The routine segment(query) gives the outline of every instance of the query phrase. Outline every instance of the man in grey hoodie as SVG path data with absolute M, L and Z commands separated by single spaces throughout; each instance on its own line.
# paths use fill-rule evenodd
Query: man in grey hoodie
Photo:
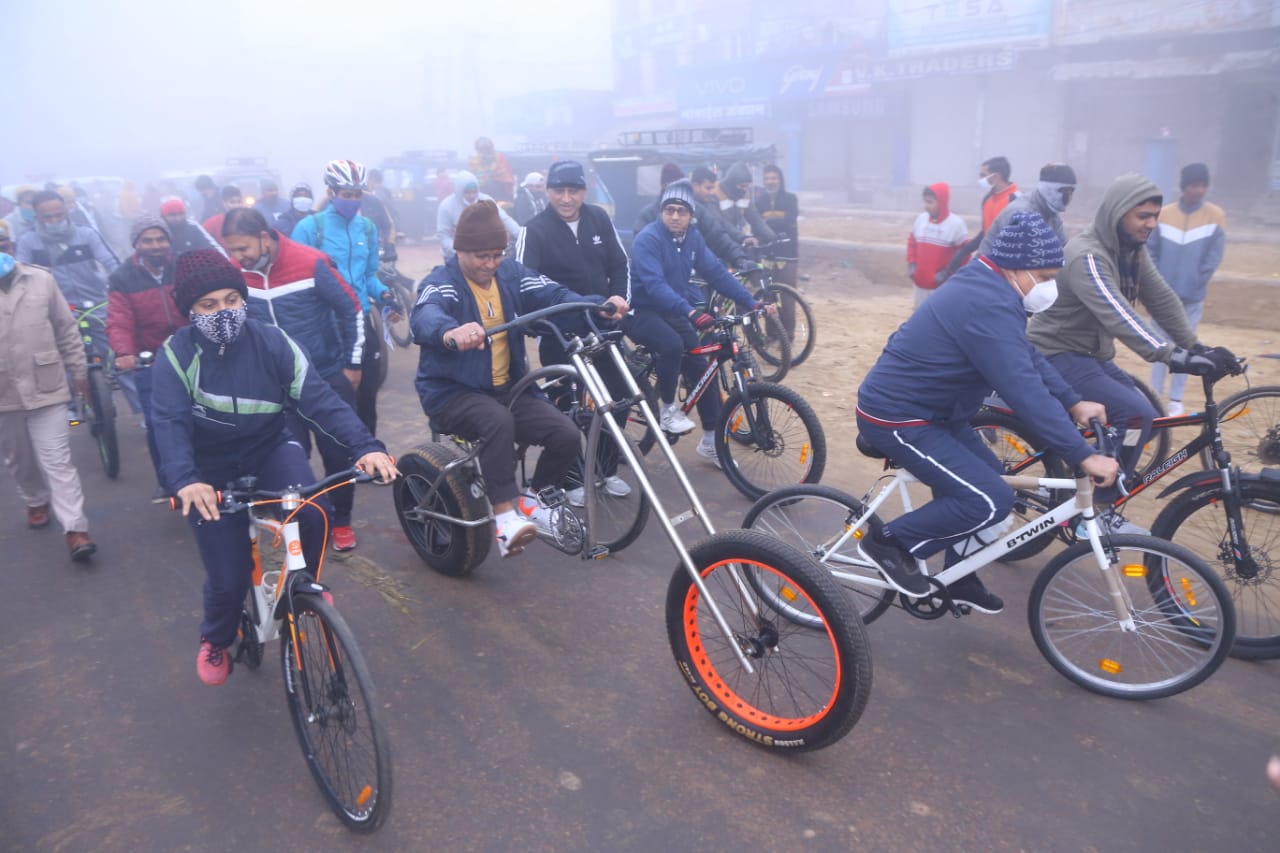
M 1065 245 L 1067 241 L 1062 217 L 1073 196 L 1076 185 L 1076 176 L 1071 166 L 1061 163 L 1050 163 L 1041 168 L 1037 188 L 1030 193 L 1017 195 L 992 222 L 990 228 L 986 230 L 978 249 L 978 256 L 987 254 L 995 237 L 1008 223 L 1014 214 L 1020 211 L 1035 212 L 1041 216 Z
M 1059 296 L 1050 309 L 1033 315 L 1028 324 L 1028 337 L 1076 392 L 1105 406 L 1110 424 L 1140 429 L 1140 441 L 1126 444 L 1119 461 L 1131 473 L 1158 415 L 1124 370 L 1114 363 L 1116 337 L 1149 362 L 1164 362 L 1172 372 L 1220 376 L 1238 369 L 1233 354 L 1224 348 L 1201 346 L 1187 319 L 1180 299 L 1160 275 L 1144 247 L 1156 226 L 1163 197 L 1155 184 L 1138 173 L 1118 177 L 1107 190 L 1090 227 L 1066 244 L 1064 267 L 1057 277 Z M 1133 305 L 1141 301 L 1165 335 L 1143 322 Z M 1122 519 L 1113 517 L 1112 532 L 1133 532 Z M 1098 489 L 1099 502 L 1115 500 L 1116 489 Z
M 455 254 L 453 240 L 459 218 L 464 209 L 479 200 L 493 201 L 492 197 L 479 191 L 479 186 L 475 175 L 465 170 L 457 172 L 454 178 L 454 193 L 440 202 L 437 211 L 437 235 L 445 261 L 450 260 Z M 519 236 L 520 226 L 498 205 L 499 216 L 508 234 L 513 238 Z

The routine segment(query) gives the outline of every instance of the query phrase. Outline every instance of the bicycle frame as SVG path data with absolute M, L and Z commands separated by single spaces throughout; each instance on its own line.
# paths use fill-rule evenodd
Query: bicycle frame
M 279 638 L 281 625 L 284 619 L 290 586 L 290 574 L 308 569 L 303 554 L 299 523 L 295 521 L 284 522 L 260 514 L 250 505 L 251 547 L 253 564 L 251 593 L 255 605 L 253 615 L 258 642 L 265 644 Z M 277 539 L 283 541 L 285 561 L 282 569 L 263 571 L 262 552 L 272 550 Z M 281 500 L 281 508 L 289 514 L 301 504 L 300 496 L 292 491 Z
M 925 560 L 917 560 L 917 565 L 923 574 L 947 586 L 1010 553 L 1028 541 L 1044 535 L 1053 535 L 1057 528 L 1083 515 L 1085 530 L 1100 570 L 1105 577 L 1122 631 L 1135 629 L 1129 601 L 1104 552 L 1093 506 L 1094 485 L 1091 479 L 1041 478 L 1010 475 L 1001 478 L 1013 488 L 1075 491 L 1072 497 L 1019 528 L 1002 533 L 1000 538 L 935 575 L 929 575 Z M 866 568 L 871 564 L 840 555 L 840 550 L 851 540 L 865 536 L 867 520 L 897 491 L 906 511 L 913 509 L 907 487 L 919 480 L 903 468 L 889 476 L 890 481 L 865 505 L 863 515 L 848 520 L 842 533 L 833 541 L 824 545 L 817 559 L 836 577 L 845 582 L 879 590 L 897 590 L 882 578 L 839 570 L 840 565 L 856 565 Z

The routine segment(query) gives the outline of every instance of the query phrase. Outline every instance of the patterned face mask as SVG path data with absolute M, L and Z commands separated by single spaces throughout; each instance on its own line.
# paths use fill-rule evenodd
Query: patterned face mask
M 193 312 L 190 316 L 191 323 L 209 340 L 224 347 L 232 342 L 239 336 L 247 317 L 247 307 L 242 305 L 236 308 L 229 308 L 206 314 L 197 314 Z

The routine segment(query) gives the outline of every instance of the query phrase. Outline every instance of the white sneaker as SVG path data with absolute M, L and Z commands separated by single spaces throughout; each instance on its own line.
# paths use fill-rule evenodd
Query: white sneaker
M 553 511 L 544 505 L 537 497 L 529 495 L 522 495 L 516 505 L 517 512 L 535 525 L 537 534 L 553 535 L 554 527 Z
M 624 498 L 630 495 L 632 491 L 631 486 L 619 477 L 615 476 L 605 477 L 603 484 L 605 491 L 611 496 L 620 498 Z
M 711 461 L 718 468 L 722 467 L 713 441 L 709 441 L 704 438 L 695 446 L 695 452 L 698 456 Z
M 1108 509 L 1099 514 L 1096 518 L 1102 535 L 1121 534 L 1129 534 L 1150 535 L 1150 531 L 1122 517 L 1112 509 Z M 1084 539 L 1085 535 L 1084 522 L 1082 518 L 1076 529 L 1077 538 Z
M 1184 407 L 1181 401 L 1170 400 L 1167 409 L 1167 415 L 1171 417 L 1184 415 L 1185 411 Z
M 536 538 L 538 530 L 535 523 L 518 513 L 496 524 L 496 539 L 501 557 L 505 558 L 520 553 L 524 547 Z
M 696 425 L 680 409 L 678 403 L 672 403 L 661 408 L 660 417 L 660 426 L 663 431 L 675 435 L 684 435 L 696 429 Z
M 577 508 L 581 508 L 585 506 L 585 489 L 582 485 L 575 488 L 567 490 L 565 493 L 567 502 L 572 506 Z

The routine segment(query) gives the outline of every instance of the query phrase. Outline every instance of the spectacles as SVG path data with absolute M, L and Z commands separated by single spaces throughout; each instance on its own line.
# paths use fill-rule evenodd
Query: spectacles
M 499 263 L 503 260 L 505 253 L 501 251 L 484 253 L 476 252 L 471 252 L 467 253 L 478 262 L 486 264 L 495 264 Z

